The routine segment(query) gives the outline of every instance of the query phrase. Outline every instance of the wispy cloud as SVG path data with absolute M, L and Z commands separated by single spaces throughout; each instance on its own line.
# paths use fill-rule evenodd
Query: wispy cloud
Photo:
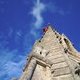
M 22 71 L 23 65 L 26 61 L 25 56 L 19 55 L 17 55 L 18 51 L 16 50 L 11 51 L 9 50 L 4 49 L 0 50 L 1 55 L 0 53 L 0 80 L 11 80 L 11 78 L 15 77 L 19 77 L 21 75 Z M 16 61 L 15 62 L 15 60 L 16 60 Z
M 37 33 L 36 33 L 35 29 L 31 29 L 31 32 L 29 32 L 33 35 L 35 36 L 33 37 L 37 37 Z
M 40 28 L 43 23 L 43 19 L 42 14 L 44 12 L 45 8 L 45 3 L 44 5 L 41 1 L 40 3 L 40 0 L 37 0 L 33 7 L 32 12 L 31 12 L 34 18 L 35 18 L 34 27 L 36 28 Z
M 56 14 L 62 16 L 64 16 L 70 12 L 71 11 L 67 10 L 65 12 L 64 8 L 62 8 L 59 6 L 54 2 L 55 3 L 50 2 L 46 4 L 47 10 L 47 12 L 53 13 L 54 17 L 55 15 Z
M 22 71 L 23 64 L 25 63 L 25 58 L 23 56 L 19 59 L 21 59 L 19 62 L 9 61 L 5 64 L 3 65 L 5 66 L 3 66 L 7 74 L 7 75 L 9 78 L 18 77 L 21 75 Z
M 38 35 L 40 35 L 35 32 L 38 31 L 43 25 L 44 22 L 45 24 L 44 17 L 42 14 L 44 11 L 44 14 L 47 14 L 48 12 L 49 15 L 53 13 L 54 17 L 55 15 L 56 14 L 62 16 L 64 16 L 66 13 L 63 9 L 58 6 L 56 6 L 58 5 L 54 3 L 56 2 L 52 3 L 53 2 L 45 3 L 41 2 L 41 0 L 36 0 L 36 2 L 35 2 L 33 7 L 32 8 L 31 14 L 33 18 L 34 21 L 33 21 L 31 26 L 34 26 L 30 28 L 32 29 L 31 30 L 30 32 L 34 37 L 35 39 Z
M 44 22 L 44 20 L 42 16 L 42 14 L 45 10 L 46 9 L 46 5 L 39 0 L 36 0 L 36 2 L 34 2 L 34 5 L 31 12 L 32 15 L 34 20 L 36 21 L 32 22 L 32 26 L 33 26 L 31 30 L 31 34 L 35 37 L 38 36 L 36 34 L 36 30 L 39 29 L 40 29 Z
M 11 28 L 10 30 L 9 28 L 9 33 L 6 34 L 6 37 L 5 35 L 1 33 L 0 36 L 0 80 L 12 80 L 10 79 L 16 77 L 16 78 L 20 77 L 21 73 L 22 75 L 22 70 L 25 64 L 26 64 L 26 60 L 27 52 L 31 49 L 28 49 L 32 47 L 31 42 L 32 41 L 30 35 L 26 34 L 23 36 L 22 37 L 23 33 L 20 29 L 18 30 L 14 30 Z M 20 44 L 21 47 L 24 47 L 24 52 L 22 49 L 22 53 L 18 48 L 18 45 L 17 47 L 16 45 L 14 49 L 8 46 L 7 45 L 7 39 L 10 37 L 14 37 L 12 38 L 13 40 L 14 45 L 12 44 L 10 45 L 14 46 L 15 44 Z M 20 42 L 20 41 L 23 37 L 23 43 Z M 8 36 L 8 38 L 4 38 L 7 37 Z M 27 35 L 29 36 L 24 36 Z

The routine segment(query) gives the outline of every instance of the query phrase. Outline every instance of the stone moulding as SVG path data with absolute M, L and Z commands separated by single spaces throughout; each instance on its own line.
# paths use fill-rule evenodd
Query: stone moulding
M 50 67 L 53 63 L 49 60 L 39 55 L 39 54 L 34 53 L 30 55 L 28 61 L 28 62 L 24 69 L 22 70 L 25 71 L 25 70 L 28 66 L 32 58 L 35 58 L 38 62 L 38 63 L 43 61 L 44 63 Z
M 28 63 L 26 67 L 28 68 L 24 68 L 26 69 L 24 70 L 30 73 L 27 73 L 26 80 L 31 80 L 36 67 L 38 64 L 46 68 L 47 67 L 51 68 L 49 67 L 51 67 L 50 64 L 48 64 L 43 61 L 32 56 Z M 28 70 L 29 71 L 27 71 L 27 70 Z

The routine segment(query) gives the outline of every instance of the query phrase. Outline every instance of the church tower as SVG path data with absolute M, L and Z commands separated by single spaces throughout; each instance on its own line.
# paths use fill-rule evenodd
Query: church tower
M 63 34 L 59 34 L 58 32 L 51 28 L 51 26 L 49 26 L 43 29 L 44 33 L 44 34 L 41 39 L 40 39 L 36 41 L 30 54 L 26 65 L 24 71 L 23 69 L 23 73 L 19 80 L 80 80 L 80 55 L 78 51 L 74 48 L 70 40 Z

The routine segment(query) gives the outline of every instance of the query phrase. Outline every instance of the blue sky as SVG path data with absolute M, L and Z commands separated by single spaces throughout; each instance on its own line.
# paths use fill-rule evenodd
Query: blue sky
M 33 43 L 34 45 L 35 40 L 40 38 L 43 33 L 42 32 L 42 28 L 46 26 L 47 26 L 48 23 L 51 23 L 52 27 L 53 25 L 55 29 L 61 33 L 63 33 L 67 36 L 69 37 L 69 38 L 72 42 L 77 50 L 80 51 L 80 34 L 79 36 L 80 30 L 80 0 L 0 0 L 0 80 L 9 80 L 14 77 L 20 78 L 18 77 L 22 74 L 22 70 L 24 66 L 26 63 L 26 58 L 32 48 Z

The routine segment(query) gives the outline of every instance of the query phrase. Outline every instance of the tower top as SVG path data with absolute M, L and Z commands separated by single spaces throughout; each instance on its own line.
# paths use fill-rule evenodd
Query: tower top
M 48 24 L 48 26 L 43 28 L 43 31 L 44 33 L 49 30 L 50 32 L 51 30 L 54 31 L 55 29 L 54 30 L 50 24 Z

